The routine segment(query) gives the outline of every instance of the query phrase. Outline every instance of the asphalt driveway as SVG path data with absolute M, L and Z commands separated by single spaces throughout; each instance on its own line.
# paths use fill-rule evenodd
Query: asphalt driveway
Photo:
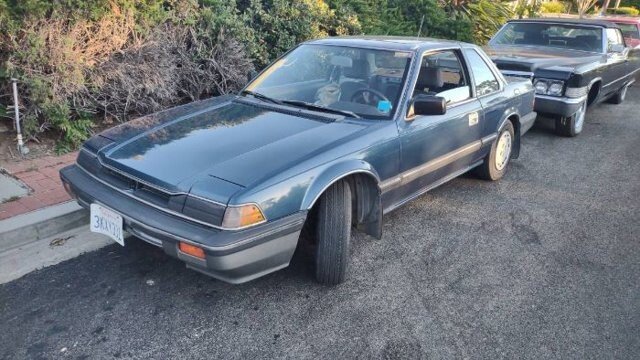
M 494 184 L 465 176 L 438 188 L 386 217 L 382 241 L 359 234 L 355 235 L 350 279 L 340 287 L 317 286 L 306 263 L 298 259 L 287 269 L 241 286 L 228 285 L 189 270 L 154 247 L 132 240 L 125 248 L 113 245 L 0 286 L 0 359 L 42 358 L 346 358 L 517 358 L 640 359 L 640 88 L 634 87 L 623 105 L 601 104 L 589 112 L 583 134 L 573 139 L 556 137 L 544 123 L 536 126 L 523 140 L 521 158 L 514 162 L 503 180 Z

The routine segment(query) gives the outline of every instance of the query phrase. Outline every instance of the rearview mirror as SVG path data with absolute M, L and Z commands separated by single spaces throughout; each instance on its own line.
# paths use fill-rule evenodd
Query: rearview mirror
M 446 113 L 446 100 L 442 97 L 422 94 L 420 94 L 413 98 L 409 113 L 413 115 L 442 115 Z M 413 111 L 411 111 L 412 107 Z

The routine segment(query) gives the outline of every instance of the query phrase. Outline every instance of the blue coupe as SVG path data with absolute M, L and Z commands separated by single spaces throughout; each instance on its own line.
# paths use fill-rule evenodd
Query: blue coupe
M 231 283 L 248 281 L 288 266 L 296 248 L 303 245 L 314 251 L 315 278 L 321 283 L 336 284 L 346 280 L 352 226 L 376 238 L 381 238 L 383 215 L 431 189 L 473 169 L 479 178 L 498 181 L 505 173 L 509 161 L 520 153 L 520 137 L 534 124 L 534 91 L 529 80 L 505 78 L 481 49 L 470 44 L 442 40 L 386 37 L 357 37 L 314 40 L 295 47 L 253 78 L 240 94 L 219 97 L 184 105 L 127 122 L 92 137 L 82 147 L 76 163 L 60 171 L 65 188 L 81 205 L 91 210 L 91 231 L 105 233 L 124 246 L 126 232 L 161 248 L 168 254 L 182 260 L 190 268 Z M 298 240 L 304 228 L 304 234 L 305 244 Z

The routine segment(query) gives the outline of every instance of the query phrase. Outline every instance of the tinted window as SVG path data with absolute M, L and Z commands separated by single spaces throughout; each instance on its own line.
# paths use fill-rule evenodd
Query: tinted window
M 492 71 L 484 60 L 475 50 L 467 49 L 465 53 L 470 68 L 473 74 L 474 84 L 476 88 L 476 95 L 479 96 L 485 95 L 500 89 L 499 83 Z
M 518 45 L 541 46 L 598 52 L 602 52 L 602 29 L 598 27 L 594 27 L 566 24 L 558 24 L 533 22 L 531 23 L 521 23 L 509 23 L 503 27 L 501 31 L 496 34 L 490 43 L 498 45 Z
M 468 99 L 470 96 L 470 87 L 459 58 L 455 51 L 444 51 L 423 56 L 419 76 L 414 91 L 414 96 L 420 94 L 424 94 L 444 97 L 450 104 Z

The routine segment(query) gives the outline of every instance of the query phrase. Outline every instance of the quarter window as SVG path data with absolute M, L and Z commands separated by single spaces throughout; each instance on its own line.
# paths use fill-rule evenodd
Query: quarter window
M 465 54 L 469 64 L 469 66 L 473 74 L 474 83 L 476 90 L 476 96 L 482 96 L 499 90 L 500 86 L 498 81 L 488 65 L 480 55 L 474 50 L 470 49 L 466 49 Z

